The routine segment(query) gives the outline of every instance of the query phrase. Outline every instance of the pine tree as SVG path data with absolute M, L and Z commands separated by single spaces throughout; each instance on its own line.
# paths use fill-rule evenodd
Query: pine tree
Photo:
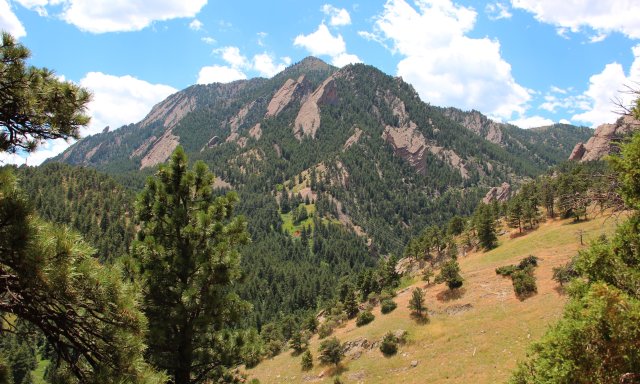
M 412 292 L 412 296 L 409 302 L 409 307 L 412 311 L 412 313 L 422 318 L 427 309 L 425 305 L 424 291 L 420 288 L 415 288 Z
M 494 249 L 497 245 L 496 225 L 490 207 L 484 204 L 480 204 L 475 214 L 475 218 L 477 234 L 480 245 L 486 250 Z
M 313 357 L 310 351 L 308 349 L 302 354 L 301 361 L 301 366 L 302 370 L 306 371 L 310 370 L 313 366 Z
M 319 360 L 324 364 L 333 364 L 337 367 L 344 356 L 344 352 L 342 346 L 337 338 L 333 336 L 333 338 L 325 340 L 320 344 L 319 351 Z
M 87 124 L 90 120 L 85 111 L 91 96 L 87 90 L 71 82 L 60 81 L 51 70 L 45 68 L 27 67 L 26 62 L 30 55 L 29 49 L 18 43 L 9 33 L 2 32 L 0 48 L 0 93 L 1 97 L 0 110 L 0 151 L 13 153 L 20 149 L 34 151 L 44 140 L 60 138 L 79 138 L 79 128 Z
M 353 289 L 350 289 L 347 294 L 344 301 L 345 313 L 346 313 L 348 318 L 351 319 L 355 317 L 358 314 L 359 310 L 358 304 L 355 293 Z
M 464 281 L 460 273 L 460 268 L 458 262 L 455 260 L 450 260 L 443 264 L 441 268 L 440 274 L 436 278 L 436 283 L 445 282 L 449 289 L 453 290 L 458 288 L 462 286 Z
M 168 164 L 161 166 L 155 177 L 149 178 L 143 191 L 138 197 L 136 206 L 140 227 L 138 238 L 133 247 L 133 253 L 140 266 L 140 273 L 144 283 L 144 308 L 150 323 L 149 354 L 153 363 L 170 374 L 175 384 L 197 383 L 220 376 L 227 365 L 236 363 L 238 357 L 230 346 L 228 327 L 236 322 L 249 306 L 230 291 L 231 286 L 240 276 L 238 247 L 249 242 L 244 219 L 232 216 L 237 198 L 233 192 L 216 198 L 212 191 L 213 175 L 203 162 L 196 162 L 190 171 L 187 167 L 187 157 L 179 146 L 172 155 Z

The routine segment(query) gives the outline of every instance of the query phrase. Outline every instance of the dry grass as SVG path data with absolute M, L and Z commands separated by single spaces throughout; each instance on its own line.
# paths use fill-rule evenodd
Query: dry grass
M 517 361 L 525 356 L 526 348 L 531 342 L 540 338 L 548 324 L 558 319 L 566 300 L 557 290 L 557 285 L 552 279 L 552 268 L 568 261 L 580 248 L 578 230 L 585 230 L 584 241 L 612 232 L 616 224 L 615 220 L 600 217 L 590 221 L 574 224 L 569 221 L 547 221 L 537 230 L 513 239 L 507 234 L 501 236 L 499 248 L 486 253 L 479 252 L 471 253 L 459 261 L 465 281 L 463 293 L 452 298 L 444 284 L 426 286 L 422 281 L 414 285 L 425 288 L 426 302 L 430 312 L 430 321 L 422 326 L 411 319 L 407 306 L 412 287 L 400 291 L 396 299 L 399 308 L 389 314 L 382 315 L 378 307 L 374 309 L 375 320 L 371 324 L 358 328 L 352 320 L 334 333 L 343 342 L 363 337 L 371 341 L 380 340 L 388 330 L 405 329 L 409 334 L 408 343 L 399 347 L 398 354 L 385 358 L 377 348 L 366 351 L 357 359 L 345 358 L 340 379 L 346 383 L 472 383 L 477 384 L 503 382 L 508 378 Z M 292 357 L 288 351 L 247 371 L 250 378 L 258 378 L 262 384 L 307 382 L 332 383 L 332 369 L 318 365 L 316 359 L 319 342 L 315 336 L 311 344 L 311 351 L 314 356 L 314 368 L 306 373 L 300 370 L 300 357 Z M 523 301 L 515 297 L 510 279 L 495 274 L 496 267 L 517 262 L 530 254 L 540 257 L 539 266 L 535 271 L 538 288 L 537 294 Z M 417 366 L 412 367 L 412 361 L 418 361 Z

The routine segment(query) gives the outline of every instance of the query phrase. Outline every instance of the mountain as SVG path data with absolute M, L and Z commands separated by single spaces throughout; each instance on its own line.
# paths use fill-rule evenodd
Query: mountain
M 590 136 L 591 129 L 564 125 L 557 125 L 529 130 L 494 122 L 478 112 L 432 106 L 422 101 L 414 89 L 400 78 L 389 76 L 371 66 L 356 64 L 338 69 L 310 56 L 270 79 L 259 78 L 223 84 L 195 85 L 174 94 L 155 106 L 142 121 L 82 139 L 53 160 L 92 167 L 110 173 L 125 184 L 138 188 L 158 163 L 164 162 L 176 145 L 183 145 L 191 160 L 201 159 L 211 166 L 218 177 L 217 187 L 238 189 L 244 202 L 242 208 L 250 217 L 266 205 L 279 207 L 283 196 L 322 201 L 326 208 L 320 213 L 330 220 L 339 221 L 371 241 L 375 252 L 400 252 L 408 236 L 429 224 L 443 223 L 455 214 L 469 214 L 488 188 L 507 182 L 512 185 L 538 174 L 568 157 L 574 145 Z
M 597 127 L 591 138 L 586 143 L 580 142 L 576 144 L 570 155 L 569 160 L 579 161 L 584 162 L 589 161 L 600 160 L 605 156 L 613 152 L 617 152 L 618 146 L 621 140 L 628 136 L 634 131 L 640 128 L 640 122 L 635 119 L 630 115 L 620 116 L 614 124 L 603 124 Z

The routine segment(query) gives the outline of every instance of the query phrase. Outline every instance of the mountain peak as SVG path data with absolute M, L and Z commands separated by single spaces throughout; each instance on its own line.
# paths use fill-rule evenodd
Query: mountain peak
M 293 68 L 306 71 L 326 71 L 332 69 L 333 67 L 322 60 L 316 57 L 312 56 L 308 56 L 301 61 L 288 68 L 293 69 Z

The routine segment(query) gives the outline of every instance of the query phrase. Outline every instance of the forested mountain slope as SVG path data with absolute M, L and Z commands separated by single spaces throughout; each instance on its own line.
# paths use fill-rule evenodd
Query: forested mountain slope
M 338 69 L 310 56 L 270 79 L 253 79 L 224 84 L 195 85 L 177 93 L 155 106 L 145 119 L 140 122 L 83 139 L 54 160 L 86 165 L 109 172 L 129 186 L 139 187 L 155 165 L 164 161 L 179 143 L 192 158 L 206 160 L 219 178 L 219 186 L 238 190 L 249 212 L 276 207 L 286 190 L 290 197 L 301 192 L 312 200 L 321 198 L 328 202 L 327 217 L 355 227 L 356 232 L 371 240 L 379 252 L 399 251 L 410 233 L 431 223 L 442 223 L 454 214 L 469 214 L 486 189 L 506 181 L 513 183 L 534 176 L 567 157 L 575 144 L 591 135 L 591 129 L 563 125 L 527 130 L 493 122 L 478 112 L 436 107 L 422 101 L 412 87 L 401 79 L 388 76 L 373 67 L 359 64 Z

